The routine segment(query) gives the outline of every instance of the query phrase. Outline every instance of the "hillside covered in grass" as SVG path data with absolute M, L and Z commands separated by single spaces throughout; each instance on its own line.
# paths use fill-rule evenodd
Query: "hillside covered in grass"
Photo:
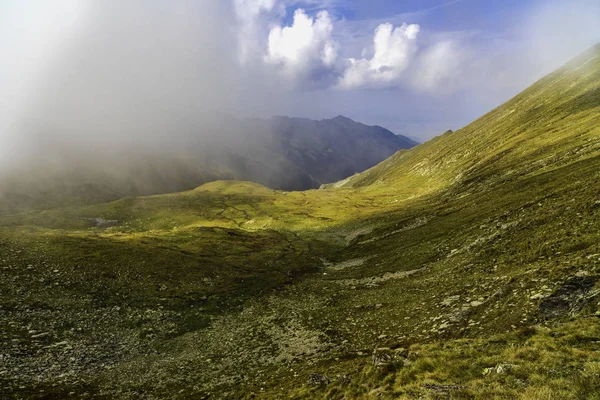
M 597 399 L 600 392 L 600 124 L 600 47 L 595 47 L 467 127 L 397 154 L 369 170 L 319 190 L 284 192 L 245 182 L 216 181 L 186 192 L 143 197 L 128 197 L 110 203 L 0 216 L 0 327 L 0 392 L 11 398 L 195 399 L 200 398 L 405 398 Z

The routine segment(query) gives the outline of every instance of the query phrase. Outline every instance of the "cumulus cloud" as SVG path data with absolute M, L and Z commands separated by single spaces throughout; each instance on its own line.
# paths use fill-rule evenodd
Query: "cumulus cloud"
M 336 2 L 327 0 L 313 0 L 299 2 L 295 0 L 232 0 L 238 22 L 237 29 L 240 61 L 246 68 L 263 69 L 264 71 L 275 70 L 279 73 L 280 82 L 296 88 L 305 89 L 327 89 L 335 86 L 347 89 L 396 86 L 400 83 L 402 75 L 413 59 L 417 49 L 417 36 L 421 26 L 414 24 L 404 24 L 396 27 L 388 23 L 380 24 L 375 31 L 372 50 L 373 55 L 371 59 L 364 58 L 360 59 L 339 57 L 340 45 L 334 33 L 335 22 L 331 17 L 328 11 L 321 8 Z M 283 27 L 279 21 L 285 16 L 286 10 L 296 4 L 302 4 L 309 7 L 310 11 L 319 10 L 315 15 L 302 8 L 296 8 L 290 25 Z M 263 54 L 262 59 L 257 58 L 257 54 Z
M 307 15 L 303 9 L 297 9 L 294 14 L 292 26 L 274 26 L 270 31 L 268 38 L 268 46 L 265 61 L 269 64 L 277 66 L 289 77 L 298 78 L 314 77 L 333 69 L 337 60 L 337 44 L 332 37 L 333 24 L 327 11 L 320 11 L 314 19 Z
M 397 84 L 402 74 L 409 65 L 417 49 L 416 40 L 421 27 L 416 24 L 403 24 L 399 27 L 394 28 L 392 24 L 386 23 L 378 26 L 374 36 L 374 56 L 370 59 L 349 59 L 350 65 L 342 77 L 339 84 L 340 88 L 351 89 L 361 87 L 377 87 L 393 85 Z

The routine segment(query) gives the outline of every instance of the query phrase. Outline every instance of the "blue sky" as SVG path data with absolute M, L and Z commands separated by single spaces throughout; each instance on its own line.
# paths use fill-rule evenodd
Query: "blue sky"
M 376 124 L 423 141 L 451 129 L 458 129 L 505 101 L 600 40 L 600 0 L 404 0 L 127 0 L 52 0 L 3 0 L 0 4 L 0 138 L 0 158 L 16 153 L 14 143 L 26 146 L 39 139 L 33 133 L 49 136 L 61 134 L 70 141 L 89 141 L 107 137 L 143 140 L 145 136 L 161 136 L 170 129 L 202 130 L 202 112 L 219 111 L 242 116 L 284 115 L 320 119 L 343 115 L 368 124 Z
M 388 0 L 322 0 L 286 1 L 285 12 L 280 21 L 282 26 L 293 26 L 294 11 L 301 7 L 313 18 L 322 10 L 327 10 L 334 26 L 333 36 L 340 46 L 338 53 L 346 57 L 359 57 L 363 51 L 372 51 L 373 33 L 379 24 L 390 23 L 396 28 L 403 23 L 419 25 L 420 29 L 415 45 L 413 59 L 402 73 L 403 77 L 391 81 L 389 85 L 363 84 L 341 94 L 328 91 L 301 95 L 307 102 L 295 101 L 297 111 L 315 117 L 337 110 L 354 118 L 387 126 L 396 131 L 424 140 L 442 132 L 446 128 L 457 129 L 498 105 L 600 40 L 600 2 L 593 0 L 554 1 L 550 0 L 517 1 L 451 0 L 394 1 Z M 448 43 L 446 54 L 457 54 L 448 71 L 435 70 L 440 79 L 425 88 L 415 84 L 415 71 L 426 67 L 424 62 L 418 63 L 419 55 L 427 54 L 428 48 L 435 48 L 441 43 Z M 311 101 L 321 105 L 318 98 L 327 99 L 321 113 L 310 105 Z M 438 65 L 443 63 L 441 56 L 434 59 Z
M 368 20 L 389 19 L 396 15 L 403 15 L 412 22 L 423 23 L 434 26 L 439 30 L 465 30 L 478 29 L 484 31 L 504 31 L 511 28 L 511 21 L 528 12 L 533 7 L 551 3 L 547 0 L 506 0 L 500 1 L 468 0 L 339 0 L 307 1 L 290 2 L 286 5 L 287 13 L 286 23 L 291 23 L 293 11 L 298 8 L 303 8 L 312 12 L 317 10 L 326 9 L 337 18 L 345 18 L 351 20 Z M 569 3 L 563 0 L 564 5 Z

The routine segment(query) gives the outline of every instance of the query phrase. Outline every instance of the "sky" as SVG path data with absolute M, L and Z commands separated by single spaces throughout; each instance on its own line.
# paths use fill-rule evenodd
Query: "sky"
M 423 142 L 449 129 L 458 129 L 502 103 L 600 40 L 600 1 L 596 0 L 231 0 L 52 0 L 0 0 L 0 154 L 0 162 L 15 159 L 30 150 L 50 152 L 53 146 L 100 146 L 105 143 L 124 142 L 167 141 L 172 134 L 208 134 L 204 116 L 214 111 L 245 117 L 265 117 L 280 115 L 320 119 L 343 115 L 364 123 L 382 126 Z

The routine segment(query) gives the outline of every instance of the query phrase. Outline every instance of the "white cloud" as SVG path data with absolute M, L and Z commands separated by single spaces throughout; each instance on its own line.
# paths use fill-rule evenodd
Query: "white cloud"
M 398 83 L 403 73 L 409 65 L 417 49 L 416 40 L 421 26 L 414 24 L 409 25 L 405 24 L 395 28 L 389 23 L 378 25 L 374 37 L 374 56 L 370 59 L 349 59 L 350 65 L 338 83 L 341 88 L 350 89 L 362 87 L 373 87 L 392 86 Z
M 434 44 L 426 49 L 418 55 L 414 68 L 410 77 L 409 84 L 418 91 L 434 93 L 448 93 L 460 86 L 461 73 L 466 59 L 466 52 L 456 41 L 446 40 Z
M 264 11 L 268 11 L 272 10 L 275 6 L 277 0 L 234 0 L 234 5 L 236 13 L 241 19 L 250 19 L 254 18 Z
M 414 94 L 444 96 L 454 93 L 476 91 L 511 93 L 538 78 L 593 43 L 598 37 L 597 19 L 599 8 L 597 0 L 574 0 L 567 6 L 557 0 L 553 0 L 544 5 L 526 9 L 523 17 L 515 20 L 511 29 L 488 36 L 478 31 L 436 31 L 433 25 L 421 33 L 421 25 L 402 23 L 421 18 L 437 9 L 455 4 L 465 0 L 448 0 L 437 6 L 415 12 L 387 16 L 383 19 L 344 19 L 340 10 L 349 7 L 347 0 L 232 0 L 238 21 L 237 28 L 241 63 L 246 75 L 264 77 L 260 81 L 277 88 L 324 89 L 334 88 L 347 90 L 400 88 L 409 89 Z M 293 21 L 286 26 L 281 22 L 287 10 L 295 10 Z
M 287 27 L 277 23 L 285 14 L 286 8 L 299 3 L 295 0 L 233 0 L 234 8 L 238 21 L 239 58 L 243 66 L 264 69 L 265 65 L 278 71 L 285 82 L 295 87 L 314 89 L 324 89 L 334 86 L 350 89 L 365 87 L 385 87 L 398 85 L 401 76 L 412 60 L 417 47 L 416 41 L 420 26 L 404 24 L 396 27 L 388 23 L 379 25 L 375 32 L 371 59 L 364 58 L 359 59 L 339 57 L 340 45 L 338 41 L 339 35 L 334 37 L 334 23 L 343 21 L 333 21 L 328 11 L 322 9 L 314 16 L 301 7 L 295 10 L 292 23 Z M 336 4 L 339 0 L 307 0 L 300 3 L 314 10 L 332 4 Z
M 261 26 L 261 15 L 276 10 L 283 13 L 282 5 L 276 0 L 233 0 L 235 14 L 240 24 L 238 34 L 239 56 L 241 62 L 245 63 L 254 55 L 262 51 L 260 44 Z
M 266 63 L 280 67 L 284 74 L 292 78 L 304 78 L 325 73 L 334 67 L 337 59 L 337 44 L 332 37 L 333 24 L 327 11 L 320 11 L 314 19 L 308 16 L 303 9 L 297 9 L 294 14 L 292 26 L 274 26 L 269 33 L 267 53 L 265 57 Z

